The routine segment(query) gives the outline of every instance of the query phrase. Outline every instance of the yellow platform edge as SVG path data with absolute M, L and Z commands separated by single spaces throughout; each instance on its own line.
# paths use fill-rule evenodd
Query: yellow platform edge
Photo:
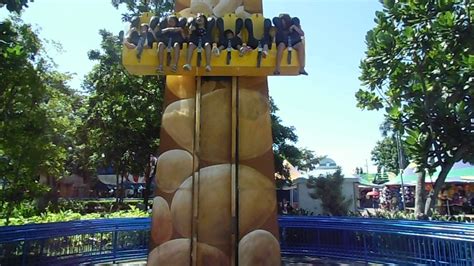
M 166 66 L 167 51 L 165 50 L 163 66 L 164 70 L 163 75 L 205 76 L 272 76 L 275 70 L 276 54 L 277 50 L 274 44 L 273 49 L 269 50 L 266 58 L 262 58 L 261 65 L 258 69 L 257 62 L 258 51 L 254 50 L 243 56 L 239 56 L 239 51 L 233 50 L 230 64 L 227 66 L 227 50 L 222 51 L 219 57 L 211 55 L 211 62 L 212 72 L 205 72 L 205 52 L 202 53 L 201 67 L 196 68 L 197 51 L 195 50 L 191 61 L 192 71 L 184 71 L 182 67 L 185 63 L 185 58 L 187 51 L 186 46 L 181 49 L 177 72 L 172 72 L 170 68 Z M 144 49 L 139 62 L 136 56 L 136 50 L 126 48 L 124 45 L 122 53 L 122 62 L 127 71 L 131 74 L 136 75 L 157 75 L 158 58 L 156 49 Z M 292 60 L 291 64 L 287 64 L 287 59 L 288 51 L 284 50 L 280 74 L 281 76 L 293 76 L 299 74 L 299 65 L 297 53 L 294 49 L 292 52 Z

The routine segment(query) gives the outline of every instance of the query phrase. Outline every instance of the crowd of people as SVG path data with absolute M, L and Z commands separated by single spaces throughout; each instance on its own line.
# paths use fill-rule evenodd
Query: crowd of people
M 361 208 L 379 208 L 393 211 L 402 210 L 404 206 L 408 208 L 413 208 L 415 205 L 415 186 L 405 186 L 403 189 L 399 186 L 384 186 L 382 189 L 374 188 L 368 191 L 363 189 L 359 198 Z M 446 185 L 439 193 L 436 207 L 439 213 L 451 215 L 451 214 L 464 213 L 468 214 L 473 213 L 474 207 L 474 192 L 469 192 L 465 187 L 466 185 Z M 430 190 L 431 186 L 426 189 Z
M 415 194 L 414 187 L 404 187 L 402 192 L 401 186 L 385 186 L 381 189 L 373 188 L 369 191 L 361 191 L 361 194 L 359 198 L 361 208 L 378 208 L 395 211 L 403 209 L 404 202 L 406 207 L 414 207 L 415 200 Z
M 396 187 L 392 188 L 387 187 L 389 186 L 384 186 L 380 194 L 380 205 L 382 209 L 391 210 L 403 210 L 403 200 L 405 203 L 405 207 L 414 207 L 415 200 L 415 194 L 414 187 L 403 187 L 403 192 L 401 188 Z
M 240 56 L 244 56 L 256 48 L 264 58 L 268 55 L 268 51 L 275 43 L 277 52 L 274 75 L 279 75 L 284 49 L 297 51 L 300 65 L 299 74 L 307 75 L 305 68 L 305 50 L 303 41 L 304 33 L 298 19 L 285 14 L 273 19 L 273 25 L 269 25 L 265 28 L 263 36 L 259 40 L 254 36 L 253 26 L 251 22 L 240 20 L 241 26 L 245 25 L 249 36 L 244 40 L 239 27 L 235 27 L 235 32 L 230 29 L 213 31 L 214 23 L 210 23 L 213 19 L 209 20 L 205 15 L 199 14 L 192 18 L 180 18 L 172 14 L 162 21 L 157 17 L 152 17 L 149 23 L 140 23 L 140 19 L 136 18 L 132 20 L 130 29 L 124 39 L 124 44 L 127 48 L 136 50 L 138 60 L 140 61 L 143 49 L 153 49 L 153 42 L 158 44 L 157 54 L 158 62 L 157 70 L 158 74 L 164 74 L 164 53 L 166 48 L 169 52 L 173 51 L 173 58 L 169 70 L 175 73 L 178 69 L 178 62 L 183 44 L 187 43 L 186 63 L 181 67 L 186 71 L 192 71 L 191 61 L 193 53 L 197 48 L 205 53 L 205 71 L 212 72 L 211 61 L 211 55 L 219 56 L 223 50 L 238 50 Z
M 295 208 L 294 209 L 292 205 L 288 200 L 284 199 L 282 201 L 278 202 L 278 210 L 277 210 L 279 215 L 287 215 L 292 214 Z
M 455 186 L 445 187 L 440 191 L 438 198 L 438 205 L 440 213 L 449 215 L 459 213 L 474 213 L 474 193 L 471 186 L 471 191 L 467 190 L 465 186 L 461 185 L 453 185 Z

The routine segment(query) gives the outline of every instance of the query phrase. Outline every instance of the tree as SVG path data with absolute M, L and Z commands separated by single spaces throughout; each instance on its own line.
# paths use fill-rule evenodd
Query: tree
M 386 137 L 381 140 L 377 142 L 375 146 L 371 152 L 372 157 L 372 161 L 377 165 L 377 172 L 381 174 L 381 169 L 383 168 L 385 172 L 390 172 L 394 173 L 398 175 L 400 171 L 399 160 L 399 153 L 396 141 L 393 137 Z M 403 159 L 402 167 L 407 165 L 408 161 L 405 156 Z
M 28 2 L 33 2 L 33 0 L 0 0 L 0 8 L 3 8 L 1 7 L 6 6 L 7 10 L 11 12 L 13 12 L 20 13 L 23 8 L 27 8 L 28 6 Z
M 314 190 L 309 193 L 311 198 L 316 199 L 320 199 L 324 213 L 336 216 L 342 216 L 347 215 L 349 211 L 349 207 L 352 201 L 351 199 L 345 199 L 342 192 L 342 186 L 344 179 L 340 169 L 333 174 L 328 174 L 327 176 L 311 177 L 308 179 L 307 186 L 308 188 Z
M 126 13 L 122 14 L 122 21 L 131 21 L 133 17 L 139 17 L 141 13 L 146 12 L 151 12 L 154 14 L 158 14 L 159 16 L 163 16 L 170 13 L 174 9 L 174 5 L 175 1 L 163 0 L 112 0 L 112 4 L 115 8 L 119 8 L 120 5 L 125 5 L 127 9 Z
M 286 160 L 302 171 L 309 171 L 315 169 L 321 158 L 321 157 L 316 156 L 315 152 L 305 148 L 298 148 L 292 144 L 298 142 L 298 137 L 295 132 L 295 128 L 291 126 L 289 127 L 283 125 L 280 117 L 278 117 L 276 113 L 278 109 L 271 98 L 270 100 L 272 130 L 273 142 L 274 164 L 276 173 L 285 178 L 283 179 L 277 179 L 277 187 L 281 187 L 290 182 L 289 177 L 289 170 L 284 165 L 284 160 Z
M 360 108 L 371 110 L 385 108 L 388 118 L 394 126 L 396 132 L 400 135 L 407 153 L 411 160 L 418 164 L 419 180 L 424 180 L 425 172 L 432 173 L 439 167 L 441 171 L 425 203 L 424 214 L 430 215 L 438 194 L 450 170 L 455 163 L 461 160 L 470 162 L 474 161 L 473 107 L 474 81 L 472 74 L 474 70 L 473 4 L 469 1 L 453 0 L 433 1 L 435 0 L 403 1 L 384 0 L 383 11 L 377 11 L 375 21 L 377 25 L 367 33 L 366 39 L 367 47 L 366 57 L 361 63 L 361 82 L 367 89 L 357 91 L 356 96 Z M 423 204 L 418 200 L 417 205 Z
M 84 87 L 92 93 L 88 101 L 88 109 L 86 117 L 86 124 L 81 135 L 83 151 L 83 156 L 89 159 L 88 165 L 82 168 L 87 169 L 100 166 L 113 166 L 116 172 L 118 184 L 119 175 L 123 178 L 125 174 L 145 175 L 146 185 L 144 192 L 144 204 L 146 209 L 151 189 L 151 179 L 150 156 L 158 151 L 164 89 L 164 79 L 155 77 L 141 77 L 130 75 L 122 65 L 121 58 L 122 44 L 120 38 L 109 32 L 101 29 L 102 43 L 102 51 L 94 50 L 89 52 L 89 58 L 100 63 L 89 73 L 84 82 Z M 174 1 L 150 0 L 111 0 L 112 5 L 117 9 L 121 4 L 126 5 L 126 12 L 122 16 L 122 21 L 131 21 L 133 17 L 138 17 L 143 12 L 153 12 L 156 16 L 161 16 L 171 11 L 174 6 Z
M 128 174 L 143 175 L 149 160 L 150 154 L 156 154 L 159 144 L 159 137 L 161 122 L 164 88 L 164 79 L 153 76 L 140 77 L 129 74 L 121 63 L 121 57 L 122 45 L 118 37 L 107 31 L 101 29 L 102 43 L 102 51 L 89 51 L 89 58 L 99 62 L 86 77 L 83 87 L 90 92 L 88 103 L 85 127 L 87 131 L 87 146 L 89 146 L 89 157 L 95 166 L 113 166 L 117 175 L 117 181 L 120 174 L 122 178 Z
M 25 201 L 30 201 L 42 197 L 50 189 L 40 182 L 40 177 L 48 179 L 53 183 L 56 178 L 64 174 L 64 164 L 67 159 L 67 146 L 75 129 L 74 124 L 73 100 L 75 93 L 65 84 L 68 77 L 53 70 L 41 49 L 41 41 L 30 25 L 24 24 L 20 19 L 7 19 L 0 24 L 0 31 L 5 42 L 0 42 L 0 54 L 3 58 L 0 62 L 0 169 L 2 185 L 0 195 L 1 201 L 2 213 L 8 219 L 15 206 Z

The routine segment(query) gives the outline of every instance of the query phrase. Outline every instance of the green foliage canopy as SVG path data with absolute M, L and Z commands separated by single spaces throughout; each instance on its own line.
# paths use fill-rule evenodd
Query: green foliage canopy
M 371 152 L 372 160 L 377 166 L 378 173 L 380 173 L 383 167 L 385 172 L 390 172 L 394 173 L 398 175 L 400 170 L 399 163 L 399 153 L 397 147 L 396 140 L 392 137 L 386 137 L 381 140 L 377 141 L 376 145 Z M 404 156 L 403 166 L 407 166 L 408 160 Z
M 474 162 L 474 130 L 473 125 L 474 113 L 474 35 L 473 28 L 474 2 L 459 0 L 383 0 L 383 11 L 376 11 L 375 28 L 367 33 L 366 39 L 367 47 L 366 57 L 361 63 L 361 80 L 366 89 L 361 89 L 356 94 L 359 108 L 371 110 L 384 108 L 388 118 L 395 127 L 397 132 L 401 132 L 408 155 L 419 166 L 418 170 L 432 173 L 440 166 L 442 170 L 436 182 L 434 191 L 427 200 L 427 207 L 431 209 L 447 174 L 455 162 L 460 160 Z
M 280 187 L 289 181 L 289 170 L 284 165 L 284 160 L 286 160 L 302 171 L 309 171 L 314 170 L 321 158 L 316 155 L 315 152 L 305 148 L 299 148 L 294 145 L 298 140 L 298 137 L 295 132 L 297 130 L 292 126 L 284 126 L 281 119 L 277 114 L 278 108 L 274 103 L 272 99 L 270 99 L 271 116 L 273 143 L 273 150 L 274 154 L 275 170 L 279 175 L 285 178 L 277 180 L 277 186 Z
M 175 1 L 163 0 L 111 0 L 112 5 L 116 8 L 118 8 L 121 6 L 125 6 L 127 11 L 126 13 L 122 14 L 122 21 L 131 21 L 133 17 L 139 17 L 141 13 L 146 12 L 151 12 L 154 14 L 159 14 L 163 16 L 170 13 L 174 9 L 174 5 Z
M 43 195 L 49 189 L 39 182 L 40 177 L 58 177 L 64 174 L 65 168 L 69 153 L 67 148 L 71 143 L 78 122 L 74 106 L 77 96 L 65 83 L 70 77 L 52 70 L 51 65 L 42 49 L 41 41 L 30 25 L 24 23 L 18 19 L 7 19 L 0 24 L 0 32 L 6 33 L 2 36 L 6 42 L 0 42 L 0 54 L 2 58 L 0 65 L 0 167 L 2 190 L 0 194 L 2 213 L 8 215 L 14 205 L 26 200 L 32 200 Z
M 20 13 L 21 12 L 23 8 L 27 8 L 28 6 L 28 2 L 33 2 L 33 0 L 0 0 L 0 8 L 3 8 L 1 7 L 6 6 L 7 10 L 11 12 L 13 12 Z
M 337 170 L 334 174 L 328 174 L 327 176 L 311 177 L 307 180 L 307 187 L 313 190 L 309 193 L 311 198 L 316 199 L 320 199 L 323 210 L 326 214 L 337 216 L 343 216 L 347 215 L 349 211 L 349 207 L 352 201 L 351 199 L 345 199 L 342 193 L 342 187 L 344 180 L 344 176 L 342 175 L 341 170 Z
M 89 148 L 89 158 L 93 164 L 100 166 L 113 166 L 118 173 L 142 174 L 149 159 L 149 154 L 156 154 L 158 147 L 162 112 L 164 85 L 164 79 L 153 76 L 140 77 L 129 74 L 121 63 L 121 53 L 122 45 L 116 35 L 101 29 L 100 34 L 102 38 L 102 51 L 89 51 L 89 58 L 99 62 L 85 78 L 84 87 L 90 94 L 85 121 L 85 129 L 87 136 L 87 144 Z

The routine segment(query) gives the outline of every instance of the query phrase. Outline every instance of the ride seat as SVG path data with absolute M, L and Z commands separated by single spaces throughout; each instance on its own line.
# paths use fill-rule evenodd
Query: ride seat
M 207 20 L 207 26 L 206 33 L 207 31 L 207 36 L 211 42 L 215 39 L 213 38 L 215 29 L 216 21 L 213 17 L 208 17 Z M 192 24 L 195 24 L 195 17 L 188 17 L 187 20 L 186 28 Z
M 162 35 L 161 30 L 162 30 L 167 27 L 167 17 L 160 18 L 156 16 L 152 16 L 150 20 L 149 25 L 152 30 L 156 31 L 158 26 L 158 30 L 156 33 L 157 38 L 160 38 Z M 178 18 L 178 22 L 177 27 L 179 27 L 183 28 L 186 26 L 187 20 L 185 17 L 181 17 L 177 15 L 176 15 Z M 153 45 L 153 49 L 157 49 L 158 47 L 158 42 L 156 39 Z
M 249 18 L 245 19 L 245 28 L 247 32 L 248 36 L 247 41 L 248 45 L 254 48 L 257 47 L 259 41 L 267 42 L 268 45 L 271 46 L 269 35 L 269 31 L 271 26 L 271 20 L 266 18 L 261 14 L 252 14 Z
M 144 12 L 140 17 L 140 24 L 145 23 L 147 23 L 148 24 L 153 16 L 155 16 L 150 12 Z
M 216 23 L 218 31 L 217 30 L 218 37 L 220 42 L 225 42 L 225 38 L 224 33 L 227 30 L 231 30 L 233 31 L 235 36 L 239 35 L 243 27 L 243 20 L 240 18 L 236 16 L 237 15 L 233 13 L 229 13 L 227 14 L 226 14 L 222 17 L 217 19 Z
M 278 30 L 282 30 L 282 26 L 281 19 L 280 17 L 274 17 L 273 19 L 273 23 Z M 295 25 L 299 27 L 300 25 L 300 19 L 297 17 L 292 17 L 291 20 L 291 25 Z

